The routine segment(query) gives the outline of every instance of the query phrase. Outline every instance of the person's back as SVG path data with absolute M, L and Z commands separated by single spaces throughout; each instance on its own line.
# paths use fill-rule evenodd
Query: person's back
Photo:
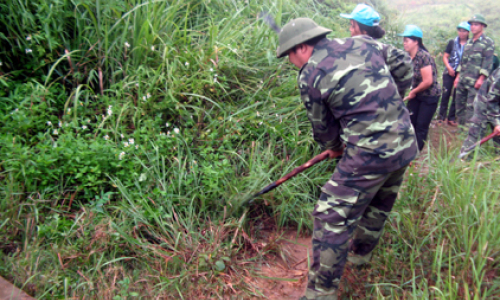
M 500 69 L 498 68 L 494 70 L 483 84 L 478 92 L 474 102 L 474 113 L 471 119 L 471 125 L 469 129 L 467 138 L 464 140 L 461 151 L 463 154 L 480 139 L 484 136 L 488 125 L 490 125 L 497 134 L 500 134 Z M 493 139 L 497 148 L 500 148 L 500 137 L 496 135 Z
M 358 36 L 351 38 L 329 40 L 325 39 L 316 44 L 311 59 L 302 69 L 298 79 L 302 97 L 308 110 L 309 118 L 313 123 L 319 117 L 314 115 L 315 111 L 314 104 L 322 102 L 326 102 L 332 115 L 339 123 L 343 130 L 341 138 L 346 145 L 345 155 L 337 167 L 341 172 L 356 174 L 377 174 L 390 172 L 405 166 L 414 158 L 417 153 L 413 129 L 410 122 L 409 115 L 397 91 L 397 86 L 385 62 L 384 51 L 385 45 L 367 36 Z M 317 97 L 311 99 L 311 93 L 316 93 Z

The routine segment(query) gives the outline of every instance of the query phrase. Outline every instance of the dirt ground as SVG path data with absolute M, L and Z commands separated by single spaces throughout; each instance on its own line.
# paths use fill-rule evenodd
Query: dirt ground
M 296 300 L 303 296 L 307 285 L 308 261 L 312 251 L 311 236 L 298 236 L 295 230 L 291 229 L 282 233 L 282 238 L 278 239 L 277 243 L 282 251 L 276 251 L 282 255 L 270 256 L 260 268 L 258 273 L 261 277 L 254 277 L 252 284 L 255 288 L 263 293 L 266 299 Z M 433 122 L 430 127 L 428 140 L 431 151 L 436 151 L 441 148 L 445 151 L 453 150 L 461 146 L 462 141 L 457 133 L 457 128 L 444 123 L 440 124 Z M 354 299 L 359 295 L 364 295 L 363 287 L 355 283 L 362 282 L 369 276 L 371 271 L 367 270 L 352 272 L 347 264 L 343 277 L 342 282 L 348 282 L 350 286 L 357 286 L 357 290 L 344 291 L 343 288 L 348 285 L 341 284 L 341 293 L 346 294 Z M 429 169 L 428 162 L 428 150 L 425 148 L 415 162 L 420 165 L 421 175 L 425 176 Z M 446 143 L 446 147 L 439 146 Z

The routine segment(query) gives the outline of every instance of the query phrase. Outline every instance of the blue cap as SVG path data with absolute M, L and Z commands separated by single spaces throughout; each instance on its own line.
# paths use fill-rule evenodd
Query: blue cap
M 371 7 L 365 4 L 358 4 L 354 9 L 351 14 L 347 14 L 341 13 L 340 16 L 344 18 L 351 19 L 352 19 L 360 23 L 371 27 L 379 25 L 380 19 L 380 15 Z
M 406 25 L 405 28 L 404 32 L 402 34 L 398 34 L 398 36 L 408 37 L 412 37 L 423 38 L 423 33 L 421 29 L 418 26 L 414 25 Z
M 464 21 L 460 23 L 457 27 L 457 29 L 463 29 L 469 31 L 470 31 L 470 24 L 466 21 Z

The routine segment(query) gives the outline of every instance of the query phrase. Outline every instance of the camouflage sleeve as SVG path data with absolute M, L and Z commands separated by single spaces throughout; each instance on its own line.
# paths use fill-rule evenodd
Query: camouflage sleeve
M 389 68 L 391 74 L 397 86 L 400 96 L 403 97 L 407 89 L 411 87 L 412 80 L 413 74 L 413 69 L 411 59 L 409 55 L 404 51 L 397 48 L 391 45 L 385 45 L 384 54 L 385 59 L 386 63 Z
M 301 97 L 307 110 L 307 115 L 312 127 L 314 140 L 320 145 L 323 150 L 330 149 L 335 151 L 342 149 L 342 141 L 340 140 L 341 128 L 340 124 L 331 112 L 329 107 L 323 100 L 321 96 L 321 92 L 316 88 L 309 86 L 305 87 L 303 84 L 301 87 Z
M 492 81 L 484 100 L 487 106 L 487 118 L 489 122 L 495 126 L 500 125 L 500 71 L 498 70 L 487 79 Z
M 479 70 L 479 74 L 488 77 L 492 68 L 493 64 L 493 59 L 495 46 L 493 41 L 491 39 L 489 43 L 488 42 L 483 52 L 483 58 L 480 71 Z

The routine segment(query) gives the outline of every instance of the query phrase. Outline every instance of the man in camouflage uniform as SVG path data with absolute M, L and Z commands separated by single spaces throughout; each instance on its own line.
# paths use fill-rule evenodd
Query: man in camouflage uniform
M 470 30 L 473 36 L 467 43 L 464 48 L 462 59 L 460 65 L 456 71 L 458 74 L 455 80 L 456 94 L 456 114 L 457 120 L 460 125 L 469 125 L 470 120 L 474 112 L 473 103 L 478 90 L 484 81 L 489 75 L 492 68 L 494 50 L 495 46 L 493 40 L 485 35 L 483 31 L 487 26 L 485 18 L 480 14 L 476 14 L 467 22 L 471 25 Z
M 298 18 L 286 24 L 279 35 L 278 57 L 289 56 L 289 61 L 299 68 L 298 83 L 302 99 L 307 111 L 308 118 L 312 125 L 314 139 L 324 148 L 336 151 L 344 149 L 344 153 L 331 178 L 322 188 L 322 192 L 312 214 L 314 218 L 313 247 L 313 262 L 310 268 L 306 295 L 300 299 L 337 299 L 337 291 L 349 251 L 349 261 L 360 265 L 368 262 L 381 235 L 385 221 L 393 206 L 406 169 L 418 153 L 416 140 L 408 112 L 398 91 L 403 91 L 411 85 L 412 71 L 411 60 L 405 52 L 379 42 L 365 35 L 349 38 L 329 40 L 325 35 L 332 31 L 319 26 L 308 18 Z
M 500 69 L 496 69 L 488 78 L 486 82 L 481 87 L 474 101 L 474 112 L 469 130 L 468 135 L 463 144 L 461 152 L 465 152 L 485 135 L 486 127 L 488 123 L 493 127 L 494 132 L 500 135 Z M 498 136 L 493 138 L 497 146 L 500 147 L 500 138 Z

